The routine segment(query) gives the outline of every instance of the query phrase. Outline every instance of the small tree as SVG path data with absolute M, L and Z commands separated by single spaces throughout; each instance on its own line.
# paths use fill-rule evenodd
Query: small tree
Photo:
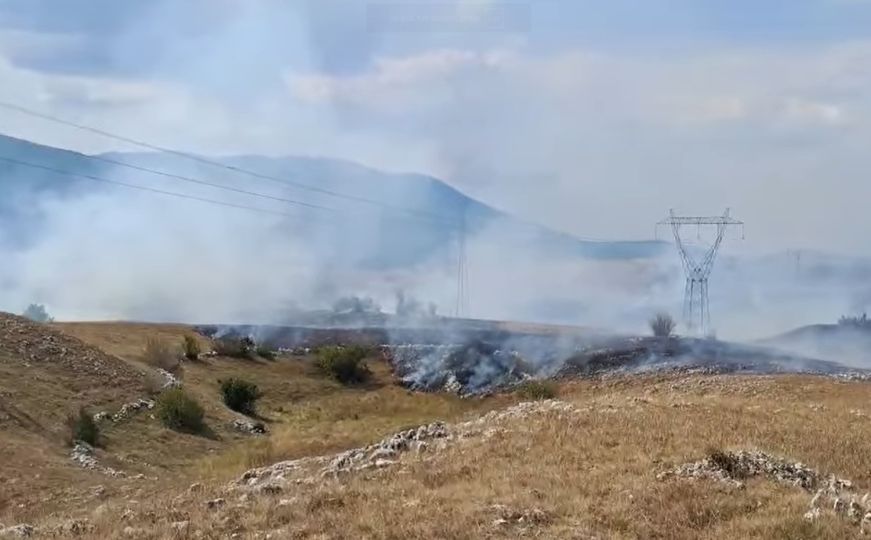
M 180 388 L 172 388 L 161 393 L 157 400 L 156 408 L 158 417 L 166 427 L 177 431 L 193 433 L 198 433 L 204 430 L 204 411 L 197 401 L 190 397 Z
M 659 337 L 670 337 L 673 333 L 676 327 L 676 323 L 670 314 L 664 313 L 659 313 L 652 318 L 649 322 L 649 324 L 654 336 Z
M 256 411 L 256 402 L 262 395 L 257 386 L 257 385 L 241 379 L 232 378 L 227 380 L 219 381 L 223 402 L 232 410 L 248 415 L 253 415 Z
M 77 414 L 71 414 L 67 419 L 67 426 L 69 430 L 68 441 L 71 446 L 80 441 L 95 447 L 98 443 L 99 437 L 99 428 L 94 420 L 93 416 L 87 412 L 84 408 L 80 408 Z
M 199 343 L 195 337 L 190 335 L 185 335 L 183 339 L 183 343 L 182 345 L 184 353 L 185 358 L 189 360 L 194 361 L 198 359 L 201 352 L 200 348 Z
M 368 379 L 371 373 L 363 361 L 368 356 L 369 352 L 366 348 L 358 346 L 347 347 L 334 346 L 321 348 L 317 353 L 316 364 L 323 373 L 346 385 L 364 382 Z
M 153 338 L 149 338 L 146 343 L 143 356 L 144 361 L 152 366 L 166 371 L 172 373 L 177 373 L 181 365 L 178 354 L 165 342 L 159 339 Z
M 36 322 L 45 323 L 52 323 L 54 320 L 48 313 L 44 305 L 40 304 L 30 304 L 23 313 L 22 316 Z

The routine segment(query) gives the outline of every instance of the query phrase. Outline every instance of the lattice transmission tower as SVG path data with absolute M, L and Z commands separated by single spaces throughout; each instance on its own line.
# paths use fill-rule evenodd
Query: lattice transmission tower
M 684 321 L 691 334 L 697 332 L 701 335 L 706 335 L 710 330 L 710 315 L 708 291 L 708 279 L 711 273 L 716 256 L 723 241 L 728 226 L 741 226 L 743 235 L 744 223 L 731 217 L 729 208 L 722 216 L 695 217 L 685 216 L 677 216 L 671 209 L 669 217 L 659 222 L 656 227 L 670 225 L 686 276 L 686 284 L 684 300 Z M 681 235 L 681 228 L 689 225 L 698 227 L 700 239 L 701 226 L 716 226 L 716 233 L 713 243 L 703 249 L 700 253 L 691 251 L 687 243 Z

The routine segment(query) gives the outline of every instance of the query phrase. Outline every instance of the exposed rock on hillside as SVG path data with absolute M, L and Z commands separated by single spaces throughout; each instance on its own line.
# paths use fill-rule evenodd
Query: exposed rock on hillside
M 417 453 L 432 452 L 471 437 L 489 437 L 517 422 L 534 416 L 548 414 L 570 414 L 577 411 L 571 404 L 557 400 L 548 400 L 521 403 L 503 410 L 492 411 L 473 420 L 453 425 L 437 422 L 401 431 L 385 438 L 378 443 L 332 455 L 311 457 L 281 462 L 268 466 L 247 471 L 231 488 L 244 490 L 260 494 L 280 494 L 288 484 L 312 484 L 324 477 L 333 477 L 347 473 L 386 468 L 397 464 L 404 453 L 412 452 Z

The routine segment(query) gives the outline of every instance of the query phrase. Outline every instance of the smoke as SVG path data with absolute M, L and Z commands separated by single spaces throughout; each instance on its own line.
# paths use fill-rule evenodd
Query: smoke
M 839 103 L 862 85 L 865 45 L 828 49 L 807 57 L 782 53 L 735 58 L 727 54 L 657 60 L 570 49 L 554 55 L 524 49 L 511 34 L 471 35 L 467 44 L 432 35 L 374 35 L 366 26 L 362 7 L 310 2 L 300 9 L 263 1 L 184 4 L 163 0 L 139 8 L 70 50 L 97 48 L 104 56 L 51 54 L 51 41 L 42 41 L 38 67 L 0 48 L 0 97 L 160 144 L 213 154 L 324 155 L 354 159 L 386 169 L 433 172 L 513 214 L 571 231 L 596 231 L 599 236 L 648 239 L 654 222 L 674 203 L 687 212 L 719 212 L 729 202 L 747 223 L 752 250 L 729 238 L 711 279 L 711 311 L 720 338 L 756 338 L 868 308 L 871 265 L 858 257 L 839 259 L 807 251 L 799 268 L 789 254 L 759 255 L 797 241 L 821 245 L 838 230 L 860 230 L 866 182 L 852 183 L 855 166 L 849 114 L 862 110 L 862 102 Z M 42 303 L 59 319 L 132 319 L 218 323 L 285 323 L 304 311 L 326 309 L 345 296 L 367 297 L 380 306 L 396 306 L 396 290 L 447 315 L 457 304 L 457 247 L 454 231 L 428 235 L 406 220 L 391 220 L 354 204 L 267 184 L 242 176 L 136 155 L 150 165 L 282 197 L 301 198 L 337 209 L 331 216 L 108 167 L 99 173 L 117 180 L 298 214 L 299 218 L 227 208 L 79 181 L 73 189 L 37 189 L 33 175 L 17 170 L 1 182 L 23 186 L 1 202 L 0 308 L 19 312 L 31 303 Z M 544 246 L 521 226 L 496 219 L 471 230 L 467 241 L 468 317 L 561 323 L 640 334 L 653 312 L 666 311 L 680 318 L 684 283 L 677 257 L 671 253 L 630 257 L 600 257 L 569 247 Z M 89 151 L 132 150 L 116 143 L 10 116 L 3 126 L 26 138 Z M 341 175 L 340 190 L 352 189 L 358 173 L 342 162 L 322 173 L 312 164 L 292 179 L 325 186 Z M 427 201 L 401 187 L 413 180 L 392 177 L 379 192 L 358 194 L 412 209 Z M 833 175 L 835 203 L 824 204 L 818 184 Z M 240 157 L 245 168 L 280 167 L 279 162 Z M 863 238 L 853 235 L 837 247 L 861 253 Z M 755 76 L 778 72 L 779 65 L 791 66 L 783 83 Z M 785 192 L 798 202 L 793 212 L 782 209 Z M 824 80 L 834 80 L 844 92 L 825 91 Z M 200 13 L 208 13 L 207 30 L 200 30 Z M 459 208 L 437 208 L 455 218 Z M 505 350 L 535 348 L 517 344 Z

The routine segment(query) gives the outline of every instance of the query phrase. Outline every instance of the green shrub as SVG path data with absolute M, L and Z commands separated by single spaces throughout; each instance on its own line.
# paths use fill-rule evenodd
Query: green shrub
M 172 388 L 161 393 L 157 400 L 156 408 L 158 417 L 166 427 L 178 431 L 197 433 L 204 429 L 204 410 L 194 399 L 189 396 L 180 388 Z
M 70 415 L 67 420 L 67 425 L 69 429 L 69 438 L 68 442 L 72 445 L 79 441 L 84 442 L 92 446 L 97 446 L 99 437 L 99 428 L 91 415 L 82 407 L 77 414 Z
M 351 384 L 365 382 L 369 377 L 371 373 L 363 361 L 368 356 L 369 352 L 366 348 L 357 346 L 348 347 L 333 346 L 320 348 L 317 353 L 316 366 L 325 374 L 344 384 Z
M 143 358 L 146 363 L 152 366 L 166 371 L 175 374 L 179 371 L 181 365 L 178 353 L 164 341 L 154 338 L 149 338 L 146 343 Z
M 227 338 L 221 338 L 214 341 L 214 351 L 220 356 L 245 359 L 250 358 L 251 354 L 251 348 L 249 339 Z
M 257 347 L 256 351 L 256 355 L 266 360 L 274 360 L 276 356 L 274 351 L 265 345 L 261 345 Z
M 182 345 L 184 353 L 185 358 L 189 360 L 193 361 L 198 359 L 201 352 L 199 343 L 195 337 L 190 335 L 185 335 L 183 339 L 183 343 Z
M 517 392 L 520 397 L 527 400 L 537 400 L 552 399 L 557 396 L 557 385 L 551 381 L 531 380 L 520 384 L 517 389 Z
M 254 414 L 256 409 L 256 401 L 263 395 L 255 384 L 249 382 L 241 379 L 232 378 L 226 380 L 220 381 L 220 388 L 224 404 L 232 410 L 248 415 Z

